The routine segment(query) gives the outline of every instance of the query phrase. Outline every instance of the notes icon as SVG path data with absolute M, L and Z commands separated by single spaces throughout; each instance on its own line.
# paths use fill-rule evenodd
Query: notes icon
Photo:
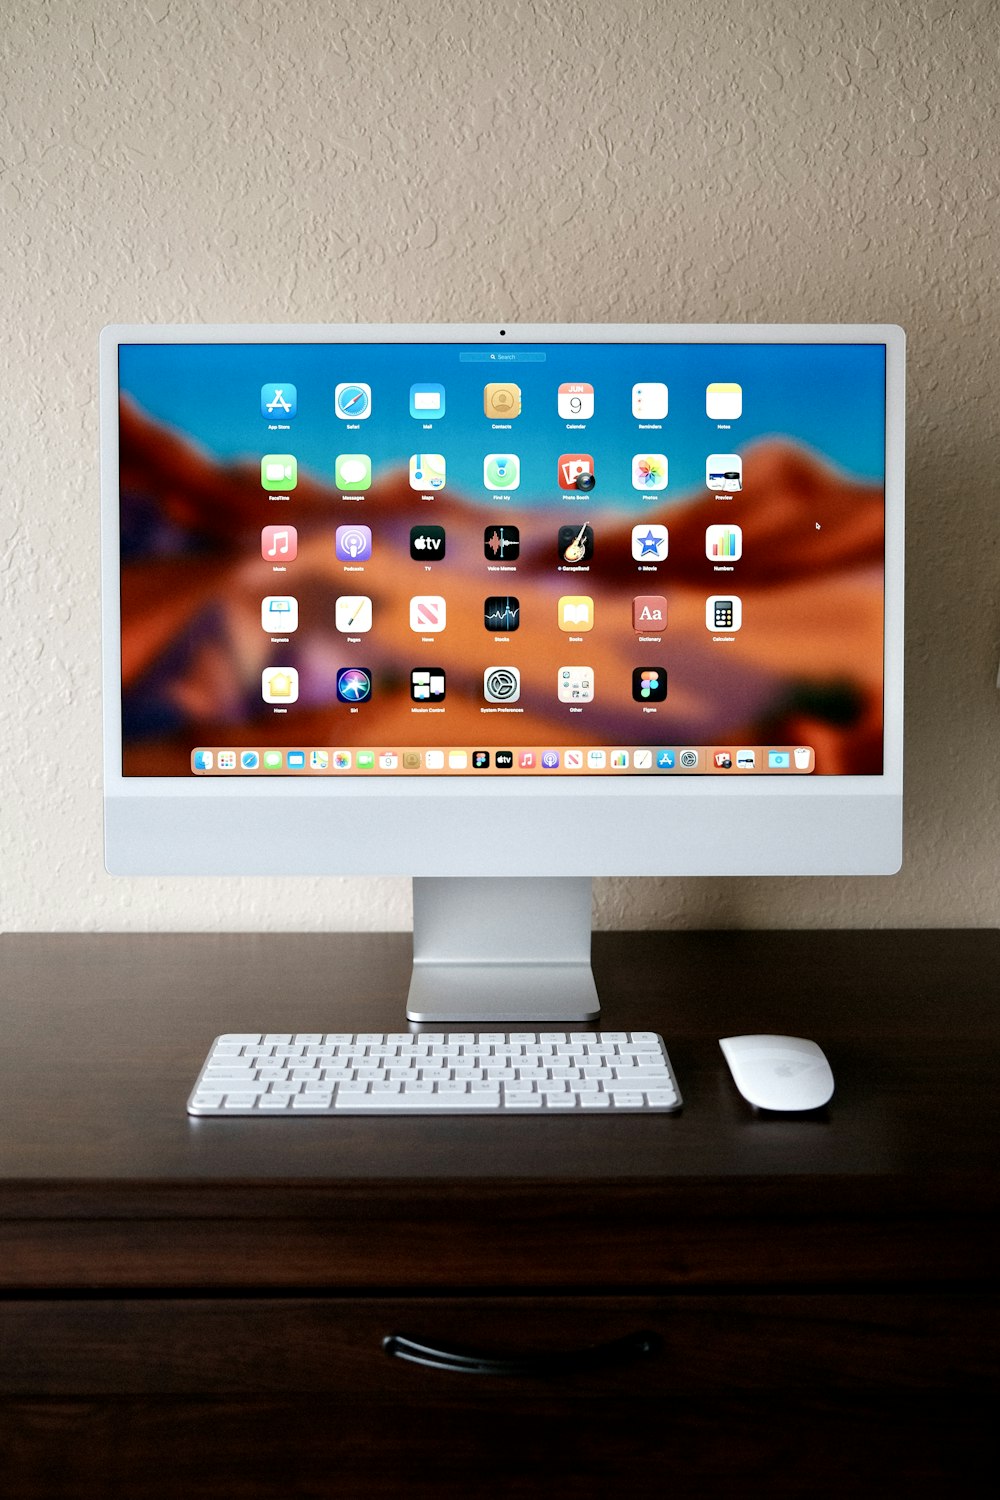
M 269 525 L 262 528 L 261 537 L 261 555 L 265 560 L 286 562 L 294 559 L 297 554 L 297 532 L 295 527 Z

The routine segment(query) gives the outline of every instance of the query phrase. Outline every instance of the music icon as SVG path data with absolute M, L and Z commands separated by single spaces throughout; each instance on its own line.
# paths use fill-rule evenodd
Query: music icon
M 261 537 L 261 555 L 265 560 L 286 562 L 295 559 L 297 552 L 297 532 L 295 527 L 268 525 L 262 528 Z

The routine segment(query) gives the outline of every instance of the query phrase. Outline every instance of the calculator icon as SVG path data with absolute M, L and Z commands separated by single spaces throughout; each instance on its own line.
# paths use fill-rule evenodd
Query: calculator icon
M 733 632 L 739 630 L 742 624 L 742 600 L 737 596 L 710 596 L 706 602 L 706 629 L 718 632 Z

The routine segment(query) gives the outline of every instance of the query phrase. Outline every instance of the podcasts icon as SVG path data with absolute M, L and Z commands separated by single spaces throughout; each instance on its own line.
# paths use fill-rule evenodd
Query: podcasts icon
M 372 534 L 369 526 L 359 525 L 343 525 L 336 528 L 336 555 L 338 559 L 348 561 L 363 561 L 371 558 L 372 546 Z

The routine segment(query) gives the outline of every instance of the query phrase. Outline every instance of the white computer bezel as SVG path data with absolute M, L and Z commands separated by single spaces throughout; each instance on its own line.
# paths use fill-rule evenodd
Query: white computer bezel
M 517 325 L 114 325 L 103 329 L 100 341 L 104 752 L 107 864 L 115 873 L 303 873 L 444 875 L 689 874 L 877 874 L 898 870 L 901 857 L 903 678 L 904 377 L 905 335 L 896 325 Z M 452 343 L 489 345 L 502 364 L 505 347 L 534 343 L 681 344 L 879 344 L 886 349 L 884 763 L 881 775 L 806 778 L 636 777 L 575 779 L 426 777 L 281 779 L 157 778 L 123 776 L 121 723 L 118 414 L 118 349 L 121 344 L 218 343 Z

